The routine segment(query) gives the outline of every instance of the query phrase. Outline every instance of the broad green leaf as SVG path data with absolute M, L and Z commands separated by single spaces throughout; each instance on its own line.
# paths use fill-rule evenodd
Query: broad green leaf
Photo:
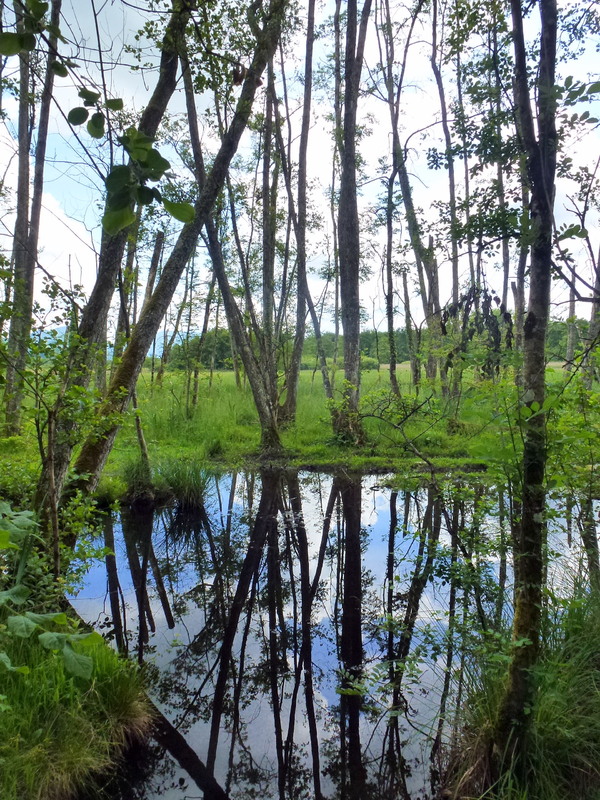
M 81 654 L 75 652 L 68 643 L 63 650 L 63 655 L 65 667 L 70 674 L 83 679 L 90 679 L 93 671 L 93 661 L 91 657 Z
M 195 211 L 192 205 L 188 203 L 178 203 L 169 201 L 163 198 L 163 204 L 166 210 L 171 216 L 180 221 L 186 223 L 192 222 L 195 216 Z
M 10 56 L 18 54 L 22 48 L 20 34 L 8 32 L 0 33 L 0 55 L 6 56 Z
M 29 674 L 29 667 L 25 666 L 16 667 L 12 665 L 12 663 L 7 653 L 3 652 L 0 652 L 0 664 L 8 671 L 23 674 Z
M 67 65 L 62 62 L 54 61 L 51 66 L 52 71 L 59 77 L 68 77 L 68 70 Z
M 122 98 L 115 98 L 106 100 L 105 105 L 106 108 L 113 111 L 119 111 L 123 109 L 124 104 Z
M 0 529 L 0 550 L 7 549 L 18 549 L 18 545 L 15 544 L 10 541 L 10 532 L 4 529 Z
M 100 112 L 95 112 L 92 116 L 87 125 L 87 130 L 90 136 L 94 138 L 99 139 L 103 137 L 105 132 L 105 120 L 104 115 Z
M 117 192 L 131 182 L 133 176 L 130 167 L 126 165 L 120 165 L 113 168 L 105 180 L 106 187 L 109 192 Z
M 70 110 L 67 116 L 68 122 L 72 125 L 77 126 L 83 124 L 89 118 L 89 113 L 87 109 L 83 107 L 77 107 Z
M 593 83 L 588 86 L 588 94 L 592 94 L 600 92 L 600 81 L 598 81 Z
M 38 21 L 42 19 L 44 15 L 48 10 L 49 4 L 40 0 L 27 0 L 27 6 L 28 10 L 33 17 Z
M 67 625 L 69 621 L 67 615 L 63 612 L 54 612 L 44 613 L 26 612 L 26 617 L 38 625 L 43 626 L 47 623 L 52 622 L 58 625 Z
M 62 651 L 66 645 L 70 634 L 46 631 L 38 635 L 38 639 L 44 648 L 50 650 Z
M 144 159 L 139 159 L 145 174 L 151 180 L 159 180 L 170 167 L 170 162 L 166 159 L 155 149 L 151 148 L 146 154 Z
M 36 623 L 26 617 L 21 615 L 22 616 L 8 616 L 7 623 L 8 629 L 11 634 L 23 638 L 29 638 L 38 627 Z
M 81 88 L 78 93 L 78 96 L 84 101 L 84 105 L 88 106 L 96 104 L 99 100 L 101 95 L 97 92 L 86 88 Z
M 102 218 L 102 225 L 105 232 L 110 235 L 114 235 L 134 222 L 136 218 L 135 214 L 131 206 L 118 210 L 110 210 L 105 213 Z
M 37 41 L 34 33 L 26 33 L 18 34 L 21 46 L 21 50 L 29 51 L 33 51 L 35 49 Z
M 29 590 L 21 584 L 18 584 L 10 589 L 0 592 L 0 605 L 3 605 L 9 601 L 16 605 L 23 603 L 29 595 Z
M 138 202 L 143 205 L 150 205 L 154 201 L 155 197 L 153 190 L 149 187 L 145 186 L 141 186 L 137 188 L 136 197 Z
M 130 186 L 126 186 L 115 193 L 109 193 L 107 200 L 107 208 L 111 211 L 118 211 L 126 208 L 132 205 L 135 199 L 135 188 Z

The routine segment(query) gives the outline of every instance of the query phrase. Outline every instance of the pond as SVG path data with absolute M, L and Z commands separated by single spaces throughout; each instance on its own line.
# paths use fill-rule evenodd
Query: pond
M 419 488 L 396 489 L 392 476 L 333 475 L 265 470 L 260 474 L 238 473 L 208 479 L 202 508 L 171 507 L 158 511 L 138 505 L 104 519 L 105 544 L 113 552 L 87 574 L 82 590 L 72 601 L 79 613 L 147 669 L 151 696 L 232 800 L 340 798 L 425 800 L 438 792 L 443 759 L 456 734 L 457 715 L 485 632 L 505 628 L 511 612 L 511 569 L 506 557 L 510 539 L 511 502 L 501 491 L 459 481 Z M 179 763 L 159 748 L 149 748 L 138 780 L 110 796 L 173 800 L 202 797 L 202 792 Z M 582 554 L 572 545 L 570 527 L 557 511 L 550 532 L 551 550 L 576 571 Z M 550 577 L 564 573 L 564 563 Z

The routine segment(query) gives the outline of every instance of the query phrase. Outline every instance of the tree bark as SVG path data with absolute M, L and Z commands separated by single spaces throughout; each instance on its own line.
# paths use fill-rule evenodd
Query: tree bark
M 522 514 L 514 555 L 515 562 L 519 563 L 513 626 L 514 648 L 505 692 L 499 709 L 495 734 L 496 757 L 513 759 L 522 778 L 527 776 L 527 743 L 534 693 L 532 668 L 538 660 L 540 643 L 542 591 L 544 577 L 545 497 L 546 434 L 543 407 L 545 392 L 545 343 L 550 302 L 554 189 L 557 150 L 555 82 L 557 15 L 555 0 L 539 0 L 541 23 L 541 40 L 537 84 L 537 132 L 530 100 L 522 7 L 519 0 L 511 0 L 515 62 L 514 96 L 516 117 L 523 150 L 526 156 L 528 181 L 531 194 L 531 259 L 529 305 L 523 328 L 524 340 L 523 393 L 521 402 L 533 412 L 524 423 Z
M 360 350 L 360 228 L 358 212 L 356 170 L 357 108 L 366 33 L 371 7 L 371 0 L 364 0 L 359 27 L 357 0 L 348 0 L 347 6 L 344 72 L 344 86 L 340 184 L 338 214 L 338 231 L 340 270 L 341 315 L 344 338 L 344 384 L 342 405 L 337 420 L 337 433 L 349 442 L 359 442 L 365 437 L 359 417 Z
M 173 296 L 185 267 L 195 248 L 201 229 L 210 222 L 212 209 L 224 185 L 228 169 L 250 116 L 258 78 L 275 51 L 279 38 L 286 5 L 285 0 L 273 0 L 266 15 L 264 27 L 260 30 L 254 57 L 243 86 L 233 119 L 224 137 L 196 202 L 194 220 L 184 225 L 150 300 L 146 303 L 103 402 L 96 416 L 103 426 L 87 438 L 75 463 L 76 478 L 71 489 L 79 488 L 88 492 L 94 490 L 121 423 L 121 417 L 127 407 L 145 358 Z

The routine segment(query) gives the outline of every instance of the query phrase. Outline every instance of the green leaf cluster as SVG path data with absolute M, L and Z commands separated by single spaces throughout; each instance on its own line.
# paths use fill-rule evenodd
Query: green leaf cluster
M 166 211 L 177 220 L 186 223 L 193 221 L 195 211 L 190 203 L 166 201 L 157 187 L 149 187 L 147 183 L 159 181 L 170 168 L 170 164 L 153 145 L 153 139 L 131 125 L 118 140 L 130 158 L 130 163 L 113 167 L 105 181 L 107 192 L 107 209 L 102 219 L 103 229 L 112 236 L 135 222 L 135 205 L 150 205 L 155 201 L 162 202 Z

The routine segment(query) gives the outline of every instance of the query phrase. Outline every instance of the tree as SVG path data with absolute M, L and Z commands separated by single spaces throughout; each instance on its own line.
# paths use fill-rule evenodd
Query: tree
M 524 7 L 519 0 L 511 0 L 511 8 L 515 62 L 514 90 L 515 116 L 519 138 L 527 164 L 527 179 L 531 200 L 531 256 L 529 302 L 523 328 L 523 383 L 521 401 L 525 413 L 522 473 L 522 516 L 514 550 L 516 594 L 513 627 L 514 648 L 509 670 L 509 676 L 498 715 L 495 737 L 498 760 L 508 755 L 520 768 L 523 777 L 526 773 L 526 750 L 530 713 L 534 697 L 534 676 L 532 670 L 539 656 L 544 572 L 546 435 L 544 406 L 545 392 L 545 345 L 549 314 L 552 267 L 553 209 L 557 150 L 555 72 L 556 67 L 557 11 L 555 0 L 540 0 L 537 4 L 540 16 L 540 48 L 535 85 L 538 108 L 533 108 L 530 93 L 530 75 L 524 29 Z
M 48 38 L 48 48 L 42 85 L 34 164 L 33 184 L 30 203 L 30 148 L 32 132 L 31 128 L 33 116 L 32 99 L 34 95 L 33 66 L 30 52 L 24 49 L 19 52 L 18 180 L 15 231 L 13 247 L 13 295 L 8 344 L 8 360 L 4 388 L 5 434 L 10 436 L 20 433 L 23 396 L 23 381 L 32 322 L 35 272 L 37 264 L 39 231 L 44 177 L 44 168 L 50 111 L 57 61 L 57 34 L 62 0 L 53 0 L 51 5 L 50 32 Z M 39 17 L 39 9 L 24 6 L 17 0 L 14 5 L 18 35 L 25 35 Z
M 350 442 L 360 442 L 363 437 L 359 416 L 360 354 L 360 259 L 361 247 L 357 195 L 356 168 L 357 107 L 366 36 L 371 8 L 371 0 L 365 0 L 358 24 L 358 8 L 356 0 L 348 0 L 346 18 L 343 107 L 342 129 L 339 133 L 341 164 L 340 188 L 338 206 L 338 229 L 340 276 L 341 316 L 344 335 L 344 383 L 342 406 L 338 411 L 336 423 L 336 433 Z
M 228 169 L 249 119 L 259 79 L 278 43 L 286 7 L 285 0 L 273 0 L 262 16 L 262 26 L 255 16 L 256 8 L 251 6 L 249 10 L 251 25 L 256 41 L 254 55 L 242 87 L 235 112 L 210 169 L 203 180 L 194 207 L 194 219 L 183 226 L 171 254 L 167 260 L 152 296 L 145 305 L 97 415 L 101 428 L 94 431 L 85 441 L 74 465 L 77 477 L 70 491 L 77 488 L 94 489 L 120 426 L 120 416 L 127 407 L 148 351 L 176 289 L 186 264 L 192 255 L 201 230 L 206 225 L 210 236 L 212 209 L 225 183 Z

